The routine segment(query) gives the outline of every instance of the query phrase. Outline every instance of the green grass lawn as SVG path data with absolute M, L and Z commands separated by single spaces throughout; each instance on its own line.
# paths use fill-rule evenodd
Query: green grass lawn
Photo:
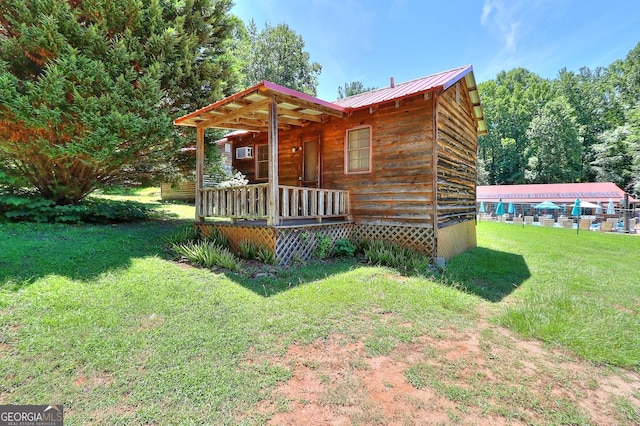
M 455 258 L 449 265 L 451 275 L 468 286 L 470 290 L 495 302 L 500 302 L 495 319 L 500 323 L 527 336 L 533 336 L 553 344 L 564 346 L 591 361 L 624 366 L 640 370 L 640 340 L 637 335 L 640 328 L 640 236 L 583 231 L 576 235 L 575 230 L 511 225 L 481 222 L 478 227 L 478 248 Z
M 308 344 L 337 335 L 345 342 L 363 341 L 369 357 L 386 356 L 402 344 L 416 344 L 426 335 L 438 340 L 446 330 L 473 330 L 479 319 L 488 316 L 491 322 L 573 352 L 587 361 L 640 372 L 640 346 L 637 332 L 640 328 L 640 237 L 552 229 L 480 223 L 478 227 L 479 247 L 452 260 L 440 278 L 404 277 L 391 269 L 366 266 L 352 260 L 309 264 L 252 279 L 244 275 L 191 268 L 169 261 L 161 241 L 183 223 L 176 221 L 156 220 L 132 225 L 104 226 L 75 226 L 20 224 L 0 224 L 0 358 L 0 404 L 65 404 L 65 424 L 263 424 L 270 416 L 254 408 L 293 374 L 292 366 L 272 362 L 293 344 Z M 620 404 L 633 421 L 640 411 L 625 399 Z M 542 417 L 552 424 L 575 408 Z
M 91 196 L 95 197 L 121 201 L 133 201 L 144 204 L 155 211 L 157 216 L 164 218 L 168 218 L 188 220 L 193 220 L 195 216 L 195 207 L 193 203 L 175 202 L 163 202 L 161 199 L 161 192 L 159 187 L 147 187 L 132 189 L 128 188 L 124 189 L 115 189 L 107 192 L 99 191 Z

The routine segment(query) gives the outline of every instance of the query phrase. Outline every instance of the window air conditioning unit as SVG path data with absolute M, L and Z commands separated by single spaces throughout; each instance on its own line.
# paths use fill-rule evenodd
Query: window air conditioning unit
M 240 147 L 236 148 L 236 159 L 252 159 L 253 157 L 253 147 Z

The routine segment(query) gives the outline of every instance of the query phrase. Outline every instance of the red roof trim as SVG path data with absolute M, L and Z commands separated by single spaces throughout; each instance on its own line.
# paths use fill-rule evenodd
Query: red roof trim
M 610 197 L 615 202 L 619 202 L 624 196 L 624 191 L 612 182 L 592 182 L 590 183 L 546 184 L 512 185 L 503 185 L 477 186 L 476 195 L 477 201 L 496 202 L 501 198 L 505 202 L 528 203 L 535 203 L 546 200 L 550 200 L 556 202 L 572 202 L 579 198 L 584 201 L 608 201 Z M 638 201 L 630 196 L 629 199 L 632 204 Z
M 472 65 L 468 65 L 465 67 L 463 67 L 462 71 L 456 75 L 448 81 L 442 85 L 443 89 L 446 90 L 450 87 L 452 86 L 463 78 L 468 74 L 473 71 Z
M 323 106 L 345 113 L 349 111 L 349 109 L 338 105 L 315 97 L 271 82 L 267 81 L 263 81 L 261 84 L 265 87 L 280 93 L 291 96 Z
M 234 94 L 209 105 L 194 111 L 178 118 L 174 120 L 174 124 L 179 124 L 184 121 L 191 118 L 203 113 L 210 111 L 220 106 L 231 102 L 237 99 L 247 95 L 253 91 L 257 91 L 263 86 L 263 82 L 256 85 Z
M 218 101 L 202 108 L 180 117 L 174 120 L 174 124 L 179 124 L 184 121 L 212 110 L 220 106 L 227 104 L 252 93 L 260 91 L 262 88 L 271 90 L 275 92 L 294 97 L 345 113 L 349 111 L 349 109 L 320 99 L 304 93 L 288 88 L 279 85 L 268 81 L 262 81 L 262 82 Z
M 202 108 L 185 115 L 174 120 L 174 124 L 179 125 L 195 117 L 253 93 L 264 91 L 289 96 L 346 114 L 358 110 L 377 105 L 439 90 L 446 90 L 474 71 L 471 65 L 465 66 L 456 68 L 398 84 L 393 87 L 387 87 L 330 102 L 315 97 L 268 81 L 264 81 L 256 85 Z M 484 117 L 475 117 L 476 121 L 484 121 Z

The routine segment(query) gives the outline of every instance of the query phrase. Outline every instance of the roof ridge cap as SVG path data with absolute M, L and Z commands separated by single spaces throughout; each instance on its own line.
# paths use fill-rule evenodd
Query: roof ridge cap
M 384 90 L 395 89 L 402 86 L 421 80 L 427 79 L 439 75 L 449 73 L 455 71 L 460 71 L 472 67 L 470 64 L 462 66 L 456 67 L 448 70 L 442 71 L 408 80 L 395 84 L 394 87 L 386 86 L 353 95 L 335 100 L 334 102 L 339 102 L 348 99 L 350 99 Z

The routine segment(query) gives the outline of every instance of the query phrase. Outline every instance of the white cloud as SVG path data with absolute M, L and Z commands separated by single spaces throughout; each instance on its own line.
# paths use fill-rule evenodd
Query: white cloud
M 521 21 L 516 18 L 517 12 L 517 8 L 510 4 L 511 7 L 506 6 L 502 0 L 485 0 L 481 20 L 482 26 L 488 27 L 490 32 L 497 36 L 500 40 L 503 46 L 503 50 L 510 52 L 514 52 L 517 50 L 519 38 L 519 30 L 521 26 Z
M 486 0 L 484 5 L 483 7 L 483 11 L 481 19 L 481 24 L 484 26 L 487 22 L 487 20 L 491 12 L 494 7 L 494 3 L 492 1 L 488 0 Z

